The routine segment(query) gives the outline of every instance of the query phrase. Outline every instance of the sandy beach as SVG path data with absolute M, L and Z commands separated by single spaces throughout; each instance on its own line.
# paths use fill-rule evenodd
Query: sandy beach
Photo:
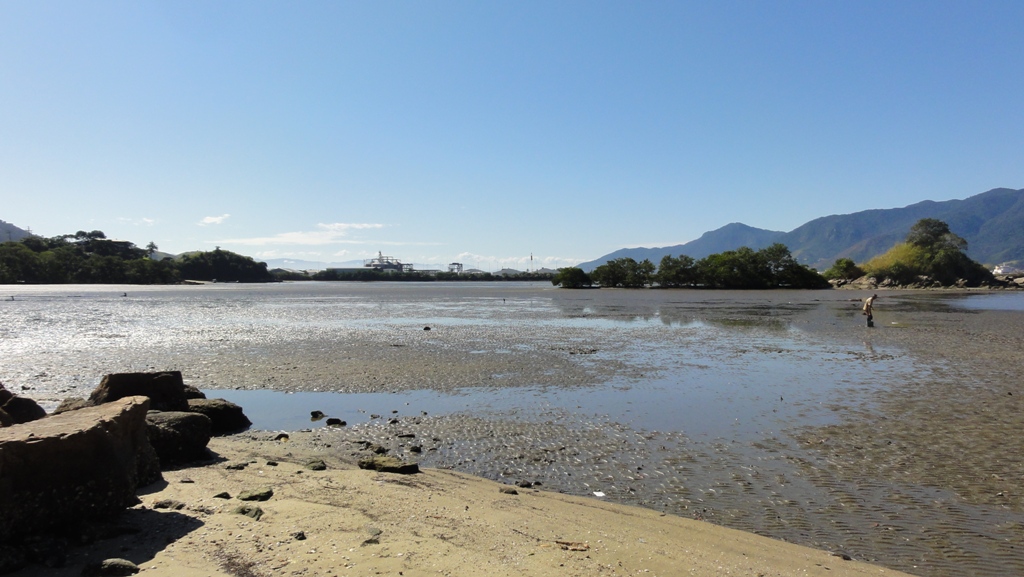
M 241 435 L 213 440 L 211 447 L 219 457 L 208 465 L 164 472 L 164 481 L 140 492 L 141 504 L 124 513 L 117 525 L 141 531 L 74 549 L 65 569 L 33 567 L 12 575 L 48 577 L 78 576 L 83 563 L 107 557 L 126 558 L 140 565 L 140 575 L 253 577 L 275 575 L 400 575 L 411 576 L 558 575 L 831 576 L 899 576 L 903 573 L 739 531 L 643 509 L 533 489 L 514 488 L 452 471 L 433 470 L 407 475 L 360 470 L 351 463 L 326 458 L 327 470 L 313 471 L 305 465 L 312 459 L 323 459 L 324 453 L 296 450 L 306 444 L 269 438 L 265 435 Z M 237 499 L 244 491 L 272 490 L 267 501 L 245 502 Z M 263 511 L 258 520 L 232 511 L 247 503 Z M 243 463 L 245 469 L 228 468 Z

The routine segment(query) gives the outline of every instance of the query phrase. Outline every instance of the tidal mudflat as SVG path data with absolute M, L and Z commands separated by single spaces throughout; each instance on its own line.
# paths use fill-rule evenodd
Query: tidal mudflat
M 845 554 L 919 575 L 1004 575 L 1024 572 L 1024 475 L 1019 368 L 1024 357 L 1022 295 L 880 291 L 873 330 L 863 325 L 855 291 L 772 292 L 561 290 L 540 284 L 390 284 L 306 283 L 265 286 L 143 287 L 12 287 L 13 301 L 0 302 L 0 382 L 45 403 L 86 394 L 108 372 L 177 369 L 199 387 L 242 404 L 259 429 L 312 429 L 307 442 L 318 450 L 349 452 L 368 441 L 432 467 L 449 468 L 503 481 L 639 505 Z M 340 428 L 309 421 L 312 409 L 347 422 Z

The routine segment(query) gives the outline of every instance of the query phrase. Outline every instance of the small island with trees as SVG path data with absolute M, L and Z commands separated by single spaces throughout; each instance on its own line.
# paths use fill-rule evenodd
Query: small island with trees
M 798 263 L 785 245 L 777 243 L 757 251 L 747 247 L 710 255 L 698 260 L 685 255 L 663 257 L 657 267 L 647 259 L 639 262 L 629 257 L 611 260 L 588 273 L 577 267 L 561 268 L 552 280 L 552 284 L 566 288 L 590 288 L 594 287 L 641 288 L 756 289 L 821 289 L 840 286 L 923 288 L 943 287 L 1018 286 L 999 282 L 989 270 L 966 255 L 967 241 L 951 232 L 946 222 L 925 217 L 913 225 L 905 240 L 861 266 L 847 258 L 838 258 L 832 267 L 822 273 Z
M 49 238 L 30 236 L 20 240 L 0 243 L 0 284 L 24 283 L 37 284 L 174 284 L 186 280 L 236 282 L 267 282 L 276 280 L 268 271 L 265 263 L 255 261 L 251 258 L 217 248 L 213 251 L 186 253 L 175 258 L 154 258 L 158 248 L 152 241 L 143 250 L 130 242 L 108 239 L 102 231 L 76 233 Z

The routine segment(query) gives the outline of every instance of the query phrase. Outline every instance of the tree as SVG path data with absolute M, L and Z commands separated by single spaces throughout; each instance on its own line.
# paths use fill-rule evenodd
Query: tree
M 145 249 L 148 257 L 152 258 L 153 254 L 158 251 L 158 247 L 155 242 L 151 241 L 147 244 Z
M 627 274 L 626 269 L 627 265 L 625 261 L 629 261 L 635 264 L 635 260 L 629 257 L 612 260 L 595 268 L 590 274 L 591 279 L 603 287 L 617 287 L 621 286 L 625 283 Z
M 629 257 L 612 260 L 595 268 L 590 275 L 591 279 L 604 287 L 642 288 L 650 283 L 656 267 L 647 259 L 639 263 Z
M 653 277 L 654 282 L 664 288 L 675 288 L 689 286 L 693 286 L 696 282 L 697 278 L 697 274 L 695 266 L 695 261 L 691 256 L 683 255 L 674 258 L 670 255 L 665 255 L 661 260 L 657 271 Z
M 740 247 L 739 249 L 711 255 L 697 262 L 698 282 L 707 288 L 742 289 L 761 289 L 768 288 L 768 284 L 756 253 L 750 247 Z
M 655 265 L 648 259 L 644 260 L 627 269 L 627 277 L 625 286 L 632 288 L 643 288 L 650 284 L 656 269 Z
M 274 279 L 267 269 L 266 263 L 256 262 L 250 257 L 244 256 L 218 248 L 214 251 L 193 253 L 185 255 L 177 266 L 183 279 L 208 280 L 215 280 L 231 282 L 266 282 Z
M 577 267 L 568 267 L 564 268 L 560 268 L 551 280 L 552 285 L 564 288 L 576 289 L 586 287 L 591 287 L 593 282 L 590 276 L 584 271 Z
M 832 266 L 823 273 L 823 277 L 829 280 L 837 279 L 848 280 L 859 278 L 865 274 L 863 270 L 856 265 L 854 261 L 848 258 L 838 258 Z
M 905 240 L 911 244 L 919 246 L 931 251 L 955 249 L 961 251 L 965 251 L 967 247 L 967 241 L 950 231 L 948 224 L 941 220 L 930 218 L 925 218 L 920 220 L 912 226 Z

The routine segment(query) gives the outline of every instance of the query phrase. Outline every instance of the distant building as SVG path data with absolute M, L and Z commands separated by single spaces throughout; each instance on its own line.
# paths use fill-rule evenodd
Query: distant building
M 380 251 L 377 257 L 364 260 L 364 267 L 369 268 L 373 268 L 380 271 L 387 272 L 411 272 L 415 269 L 412 264 L 404 264 L 397 258 L 389 256 L 384 256 Z
M 998 275 L 1015 274 L 1024 273 L 1024 269 L 1022 269 L 1014 264 L 1010 263 L 1004 263 L 994 267 L 992 271 L 993 274 Z

